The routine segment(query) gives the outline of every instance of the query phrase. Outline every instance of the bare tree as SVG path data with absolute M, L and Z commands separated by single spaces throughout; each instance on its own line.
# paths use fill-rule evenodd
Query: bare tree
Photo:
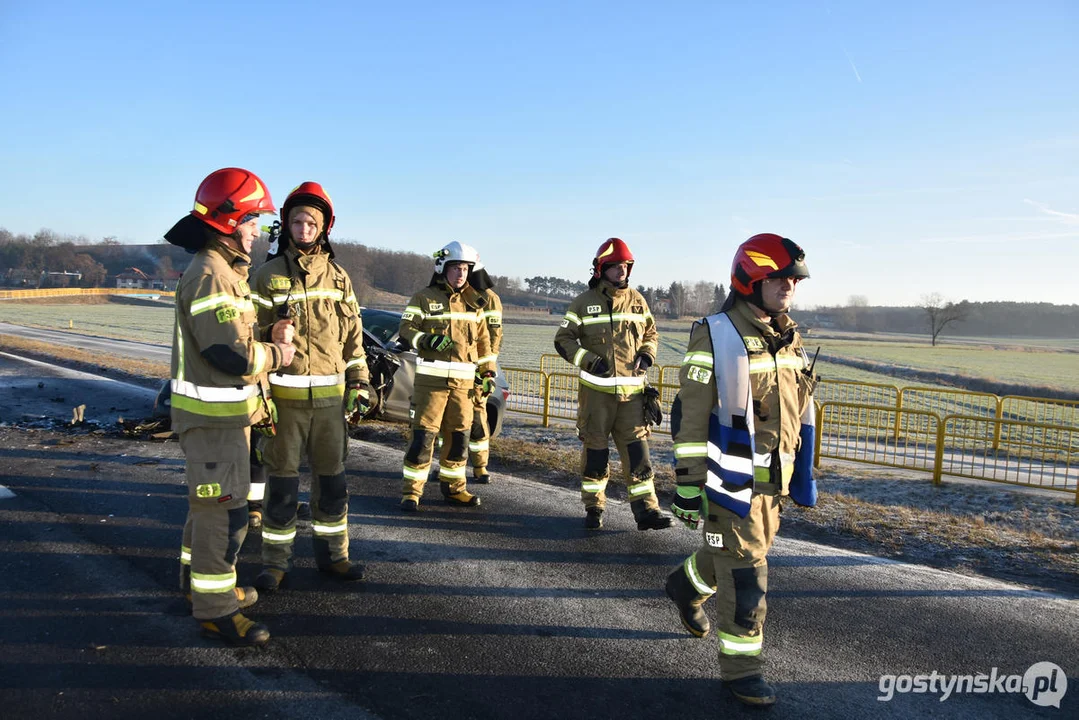
M 669 293 L 671 304 L 671 316 L 675 318 L 681 317 L 686 313 L 687 295 L 687 289 L 684 284 L 677 282 L 672 282 L 669 289 Z
M 922 309 L 926 312 L 931 336 L 931 345 L 935 346 L 938 337 L 947 325 L 965 320 L 969 311 L 969 304 L 966 300 L 956 303 L 945 301 L 939 293 L 931 293 L 922 297 Z

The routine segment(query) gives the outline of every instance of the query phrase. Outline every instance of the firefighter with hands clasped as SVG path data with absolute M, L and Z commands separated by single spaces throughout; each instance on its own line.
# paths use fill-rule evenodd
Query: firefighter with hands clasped
M 644 395 L 647 369 L 655 363 L 658 338 L 654 319 L 643 296 L 627 284 L 635 260 L 625 242 L 618 238 L 610 238 L 600 246 L 592 263 L 593 269 L 588 289 L 571 302 L 554 340 L 555 349 L 567 361 L 580 368 L 577 427 L 582 444 L 582 498 L 586 511 L 585 528 L 601 529 L 609 471 L 609 437 L 613 437 L 621 459 L 632 510 L 639 530 L 662 529 L 671 527 L 671 519 L 660 512 L 656 494 L 648 444 L 650 430 L 645 420 Z
M 348 273 L 335 262 L 329 235 L 335 219 L 331 199 L 319 183 L 305 181 L 291 192 L 282 206 L 283 227 L 277 247 L 272 246 L 266 262 L 255 273 L 253 298 L 257 306 L 258 323 L 264 337 L 276 340 L 284 332 L 292 333 L 297 355 L 289 367 L 268 375 L 278 414 L 276 432 L 264 445 L 263 458 L 267 475 L 267 494 L 262 525 L 262 570 L 254 584 L 261 591 L 277 591 L 292 568 L 301 462 L 306 458 L 312 472 L 310 508 L 315 561 L 318 569 L 336 581 L 362 581 L 365 568 L 349 560 L 348 495 L 344 463 L 348 440 L 346 415 L 359 419 L 371 403 L 366 358 L 362 343 L 362 318 Z
M 191 597 L 192 613 L 206 635 L 237 645 L 262 645 L 270 639 L 269 629 L 239 612 L 258 600 L 254 589 L 237 587 L 235 563 L 248 528 L 247 505 L 252 424 L 269 425 L 276 411 L 267 391 L 265 374 L 289 365 L 295 353 L 289 332 L 278 333 L 272 341 L 260 341 L 248 282 L 251 246 L 260 233 L 259 216 L 275 212 L 269 192 L 257 175 L 239 168 L 224 168 L 208 175 L 197 189 L 193 211 L 166 232 L 165 239 L 195 254 L 176 289 L 176 322 L 171 365 L 171 419 L 185 457 L 189 509 L 184 528 L 181 555 L 181 588 Z
M 794 321 L 788 315 L 798 281 L 809 277 L 802 249 L 790 240 L 774 234 L 758 234 L 745 241 L 736 252 L 731 271 L 731 293 L 721 311 L 694 325 L 680 373 L 680 390 L 672 408 L 671 422 L 676 462 L 677 496 L 671 505 L 673 513 L 693 529 L 703 524 L 703 545 L 667 578 L 666 592 L 676 606 L 685 629 L 699 638 L 709 633 L 710 623 L 700 605 L 715 595 L 721 676 L 731 693 L 746 705 L 763 706 L 775 703 L 775 690 L 763 679 L 761 657 L 768 585 L 767 556 L 779 526 L 781 500 L 787 496 L 803 507 L 816 505 L 816 488 L 812 473 L 815 430 L 813 395 L 815 380 Z
M 468 273 L 482 267 L 477 251 L 471 246 L 454 241 L 435 253 L 434 273 L 429 285 L 411 298 L 401 318 L 399 338 L 418 352 L 411 411 L 412 438 L 404 459 L 401 509 L 407 512 L 417 512 L 428 475 L 436 438 L 442 432 L 439 476 L 441 492 L 448 504 L 469 507 L 480 505 L 480 498 L 467 491 L 466 465 L 474 402 L 484 402 L 495 387 L 495 355 L 491 348 L 488 321 L 484 318 L 487 299 L 468 283 Z

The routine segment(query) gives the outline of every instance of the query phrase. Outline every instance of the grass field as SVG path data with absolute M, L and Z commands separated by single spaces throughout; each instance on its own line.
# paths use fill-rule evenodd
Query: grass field
M 838 333 L 805 338 L 810 355 L 820 344 L 822 356 L 857 358 L 896 366 L 930 370 L 964 376 L 1055 387 L 1079 394 L 1079 354 L 1072 352 L 1079 342 L 987 339 L 983 342 L 965 338 L 961 344 L 948 343 L 932 347 L 922 339 L 908 336 L 883 338 L 877 335 Z M 173 310 L 171 306 L 154 307 L 111 302 L 96 304 L 59 304 L 0 302 L 0 321 L 53 329 L 167 345 L 172 341 Z M 540 355 L 554 353 L 553 340 L 557 327 L 557 317 L 541 324 L 507 322 L 500 361 L 504 367 L 538 368 Z M 682 361 L 691 323 L 687 320 L 660 322 L 659 364 L 678 366 Z M 917 384 L 886 373 L 859 369 L 819 360 L 816 371 L 825 379 L 903 385 Z

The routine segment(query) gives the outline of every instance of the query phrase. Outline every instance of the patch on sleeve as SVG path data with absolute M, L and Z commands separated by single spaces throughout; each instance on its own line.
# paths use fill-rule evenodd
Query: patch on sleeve
M 691 366 L 688 371 L 687 375 L 688 379 L 692 380 L 699 383 L 706 384 L 710 382 L 712 375 L 712 371 L 698 366 Z
M 565 328 L 569 327 L 569 323 L 568 319 L 563 319 L 560 324 L 560 327 Z
M 720 548 L 724 547 L 722 533 L 705 532 L 706 543 L 711 547 Z
M 405 311 L 407 312 L 402 313 L 402 319 L 406 321 L 410 321 L 413 320 L 414 316 L 413 312 L 409 312 Z
M 248 284 L 245 280 L 238 280 L 236 286 L 238 294 L 245 297 L 250 295 L 250 288 Z
M 219 309 L 215 312 L 218 323 L 227 323 L 235 320 L 239 317 L 240 313 L 238 309 L 234 307 L 224 307 Z
M 270 285 L 273 290 L 287 290 L 291 288 L 291 279 L 286 276 L 272 276 L 270 280 Z

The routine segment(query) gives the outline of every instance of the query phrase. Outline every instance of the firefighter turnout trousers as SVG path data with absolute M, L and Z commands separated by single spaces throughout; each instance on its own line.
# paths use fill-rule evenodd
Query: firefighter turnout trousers
M 761 653 L 767 605 L 766 598 L 768 582 L 767 555 L 778 530 L 780 519 L 780 497 L 773 495 L 753 494 L 749 513 L 745 519 L 715 504 L 707 504 L 708 513 L 703 524 L 704 545 L 684 562 L 684 569 L 701 600 L 715 594 L 717 608 L 720 670 L 723 680 L 733 680 L 762 673 Z
M 201 621 L 232 615 L 240 610 L 234 589 L 236 585 L 236 559 L 247 532 L 247 498 L 249 489 L 250 427 L 217 427 L 212 428 L 191 428 L 180 432 L 179 441 L 185 456 L 189 508 L 183 532 L 181 555 L 181 590 L 187 591 L 185 566 L 189 566 L 193 617 Z
M 276 435 L 267 442 L 263 456 L 268 476 L 267 493 L 262 533 L 262 560 L 264 566 L 287 572 L 291 570 L 296 528 L 300 465 L 306 455 L 311 470 L 312 480 L 310 500 L 314 554 L 318 567 L 325 567 L 349 557 L 348 512 L 348 495 L 344 464 L 347 447 L 347 430 L 342 405 L 319 408 L 300 408 L 281 404 Z
M 420 499 L 428 477 L 435 441 L 441 430 L 443 440 L 440 455 L 439 481 L 443 484 L 444 494 L 452 495 L 466 490 L 466 472 L 468 448 L 468 434 L 472 425 L 474 391 L 469 387 L 429 387 L 418 385 L 414 388 L 412 410 L 412 438 L 404 459 L 403 476 L 403 496 Z
M 579 437 L 583 443 L 581 464 L 582 484 L 581 495 L 585 508 L 604 508 L 606 501 L 606 487 L 609 475 L 609 439 L 612 435 L 622 463 L 627 491 L 635 517 L 659 507 L 654 487 L 654 478 L 648 445 L 649 430 L 643 421 L 643 395 L 639 393 L 622 400 L 615 394 L 594 391 L 582 386 L 579 390 L 577 427 Z
M 469 465 L 480 474 L 484 473 L 488 464 L 490 439 L 487 417 L 487 399 L 480 392 L 473 392 L 473 414 L 469 439 Z

